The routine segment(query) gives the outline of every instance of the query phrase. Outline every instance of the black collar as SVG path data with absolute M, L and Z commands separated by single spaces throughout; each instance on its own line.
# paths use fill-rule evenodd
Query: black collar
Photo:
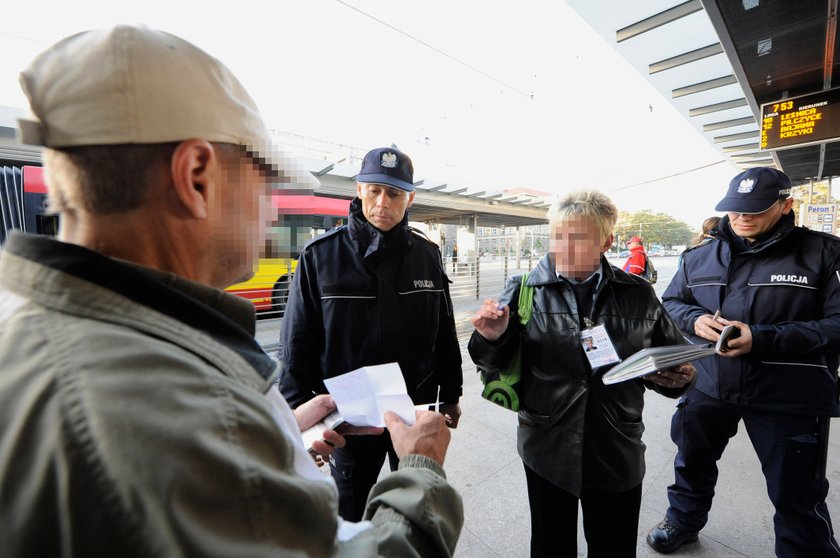
M 782 215 L 778 222 L 768 231 L 757 237 L 753 243 L 749 243 L 744 239 L 735 234 L 731 227 L 729 216 L 725 215 L 721 220 L 717 228 L 716 237 L 729 243 L 736 253 L 748 251 L 758 251 L 784 237 L 795 228 L 795 216 L 792 210 L 788 214 Z
M 352 200 L 349 213 L 348 224 L 351 236 L 363 250 L 366 258 L 376 252 L 386 255 L 392 252 L 401 252 L 411 244 L 411 236 L 408 225 L 408 213 L 407 210 L 402 220 L 390 231 L 384 232 L 373 226 L 364 216 L 360 199 L 357 197 Z

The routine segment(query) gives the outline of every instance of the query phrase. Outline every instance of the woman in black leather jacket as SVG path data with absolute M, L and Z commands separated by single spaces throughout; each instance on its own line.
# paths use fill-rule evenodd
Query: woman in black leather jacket
M 686 343 L 680 331 L 665 312 L 649 283 L 609 265 L 603 254 L 612 244 L 617 211 L 610 199 L 596 191 L 582 191 L 559 200 L 549 209 L 550 251 L 527 278 L 527 285 L 534 287 L 533 316 L 524 328 L 517 319 L 508 319 L 517 312 L 521 275 L 509 280 L 499 300 L 487 300 L 472 319 L 475 329 L 468 348 L 475 363 L 485 370 L 504 370 L 518 347 L 523 342 L 523 374 L 517 448 L 525 466 L 531 512 L 531 556 L 577 556 L 577 509 L 581 502 L 589 556 L 635 557 L 644 462 L 642 413 L 645 389 L 653 389 L 669 397 L 677 397 L 687 389 L 694 375 L 694 367 L 687 364 L 621 383 L 605 386 L 601 378 L 615 363 L 646 347 Z M 581 339 L 593 336 L 596 350 L 586 352 Z

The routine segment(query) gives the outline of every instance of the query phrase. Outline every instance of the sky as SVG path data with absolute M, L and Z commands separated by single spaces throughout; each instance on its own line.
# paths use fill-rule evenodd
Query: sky
M 416 179 L 437 180 L 479 191 L 524 187 L 554 193 L 594 187 L 610 195 L 622 211 L 649 209 L 674 216 L 695 228 L 710 214 L 737 170 L 723 159 L 654 88 L 563 2 L 528 0 L 513 3 L 494 0 L 425 1 L 408 3 L 379 0 L 285 0 L 217 3 L 186 1 L 105 2 L 81 0 L 63 3 L 29 0 L 4 7 L 6 25 L 0 35 L 0 105 L 26 107 L 16 77 L 32 58 L 56 40 L 79 31 L 120 23 L 140 23 L 179 35 L 218 57 L 236 74 L 255 99 L 271 128 L 366 149 L 394 143 L 414 159 Z

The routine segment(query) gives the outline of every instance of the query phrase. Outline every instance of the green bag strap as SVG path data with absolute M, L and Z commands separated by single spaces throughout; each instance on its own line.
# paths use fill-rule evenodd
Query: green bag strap
M 522 274 L 522 276 L 518 302 L 518 312 L 521 324 L 526 325 L 532 316 L 533 306 L 532 307 L 533 301 L 534 286 L 525 286 L 530 273 L 526 272 Z

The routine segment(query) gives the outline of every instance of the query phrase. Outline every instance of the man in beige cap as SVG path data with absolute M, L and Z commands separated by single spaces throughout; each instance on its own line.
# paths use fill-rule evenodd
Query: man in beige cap
M 260 249 L 272 190 L 301 183 L 293 163 L 275 153 L 257 107 L 233 75 L 218 61 L 178 37 L 144 28 L 122 26 L 71 36 L 43 52 L 21 76 L 35 118 L 20 123 L 21 141 L 43 145 L 50 200 L 62 220 L 58 239 L 17 235 L 8 241 L 0 258 L 0 543 L 4 556 L 277 556 L 452 555 L 463 521 L 460 497 L 445 481 L 442 465 L 450 437 L 441 415 L 422 411 L 411 427 L 389 412 L 385 418 L 401 460 L 399 470 L 373 488 L 363 523 L 343 523 L 337 516 L 336 486 L 317 469 L 301 443 L 300 430 L 316 423 L 335 407 L 328 395 L 317 398 L 292 412 L 273 385 L 278 366 L 254 342 L 254 313 L 249 303 L 218 290 L 249 277 Z M 341 447 L 342 435 L 327 429 L 324 440 Z M 319 440 L 314 448 L 327 455 L 331 446 Z

